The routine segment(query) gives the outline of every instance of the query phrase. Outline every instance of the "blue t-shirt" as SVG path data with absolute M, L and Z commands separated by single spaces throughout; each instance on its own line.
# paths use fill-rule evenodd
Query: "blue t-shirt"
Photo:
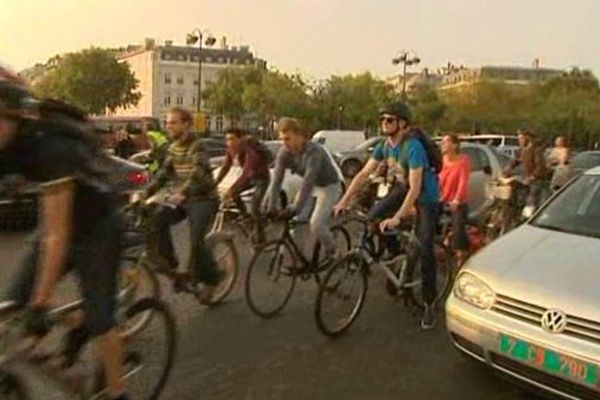
M 387 163 L 388 169 L 388 173 L 392 173 L 402 180 L 405 180 L 408 175 L 408 171 L 405 171 L 406 168 L 411 169 L 423 168 L 423 172 L 424 176 L 422 189 L 419 201 L 426 204 L 435 203 L 439 202 L 440 196 L 440 190 L 438 176 L 431 170 L 426 151 L 419 139 L 415 138 L 410 138 L 401 145 L 394 146 L 392 147 L 386 139 L 377 145 L 373 152 L 373 158 L 378 161 Z

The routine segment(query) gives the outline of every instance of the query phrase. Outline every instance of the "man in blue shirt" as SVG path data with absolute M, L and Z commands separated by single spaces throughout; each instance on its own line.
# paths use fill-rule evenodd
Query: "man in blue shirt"
M 383 161 L 387 164 L 388 174 L 392 174 L 396 182 L 385 198 L 376 204 L 369 213 L 371 218 L 376 219 L 388 218 L 379 224 L 381 230 L 392 229 L 398 226 L 400 222 L 416 212 L 417 218 L 417 232 L 421 247 L 422 289 L 425 302 L 425 309 L 421 323 L 422 329 L 432 329 L 435 324 L 434 304 L 437 297 L 436 280 L 437 269 L 434 248 L 435 235 L 438 222 L 440 189 L 437 175 L 432 168 L 425 148 L 417 135 L 413 134 L 416 130 L 411 125 L 411 111 L 405 103 L 399 102 L 388 105 L 380 110 L 380 117 L 382 132 L 388 138 L 376 147 L 371 158 L 353 180 L 344 196 L 334 208 L 336 214 L 346 208 L 357 191 L 377 169 Z

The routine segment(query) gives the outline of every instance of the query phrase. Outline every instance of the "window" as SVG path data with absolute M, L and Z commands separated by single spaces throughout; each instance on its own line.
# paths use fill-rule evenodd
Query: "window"
M 177 96 L 176 100 L 176 104 L 179 106 L 183 105 L 184 101 L 184 100 L 183 96 Z
M 183 75 L 179 75 L 177 79 L 177 83 L 179 84 L 183 84 L 184 83 L 184 79 Z
M 470 158 L 471 166 L 472 171 L 483 171 L 484 167 L 489 165 L 488 157 L 483 150 L 477 148 L 471 147 L 465 147 L 460 150 Z
M 170 106 L 171 104 L 171 96 L 166 96 L 164 100 L 164 105 L 166 106 Z
M 193 81 L 193 85 L 196 86 L 198 86 L 198 80 L 196 77 Z
M 216 119 L 216 131 L 218 132 L 222 132 L 223 130 L 223 118 L 222 116 L 218 116 Z
M 170 84 L 172 79 L 171 75 L 170 73 L 166 73 L 165 76 L 165 82 L 166 84 Z

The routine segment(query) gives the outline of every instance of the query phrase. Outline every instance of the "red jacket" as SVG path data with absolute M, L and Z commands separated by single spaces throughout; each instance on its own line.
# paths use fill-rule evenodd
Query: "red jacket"
M 451 163 L 446 156 L 444 157 L 442 169 L 439 175 L 441 190 L 441 197 L 443 202 L 458 202 L 462 204 L 468 203 L 469 197 L 469 184 L 471 168 L 469 156 L 464 155 L 460 155 L 458 159 Z
M 244 141 L 241 141 L 237 154 L 228 149 L 223 167 L 221 168 L 217 182 L 221 181 L 229 171 L 233 163 L 234 158 L 237 156 L 240 164 L 243 170 L 242 174 L 232 186 L 232 190 L 236 192 L 247 188 L 253 180 L 269 180 L 270 177 L 268 161 L 257 151 L 255 147 Z

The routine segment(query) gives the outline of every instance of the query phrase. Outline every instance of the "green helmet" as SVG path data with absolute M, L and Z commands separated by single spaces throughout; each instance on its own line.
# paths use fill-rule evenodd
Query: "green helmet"
M 410 123 L 412 119 L 412 113 L 408 105 L 405 102 L 399 101 L 397 102 L 391 103 L 384 106 L 379 109 L 379 115 L 387 114 L 396 116 L 399 119 L 405 120 L 408 123 Z

